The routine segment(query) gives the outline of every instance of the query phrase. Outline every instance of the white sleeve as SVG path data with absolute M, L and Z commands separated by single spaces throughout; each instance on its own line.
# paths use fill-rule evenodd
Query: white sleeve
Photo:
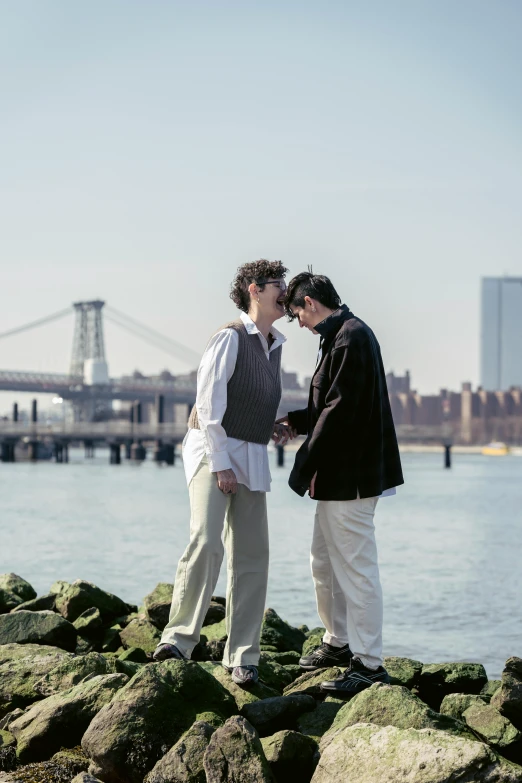
M 227 407 L 227 385 L 234 371 L 238 353 L 239 339 L 235 329 L 224 329 L 212 337 L 203 355 L 198 371 L 196 405 L 200 429 L 204 433 L 205 443 L 205 449 L 208 460 L 210 473 L 232 468 L 227 448 L 227 435 L 222 425 L 222 421 Z

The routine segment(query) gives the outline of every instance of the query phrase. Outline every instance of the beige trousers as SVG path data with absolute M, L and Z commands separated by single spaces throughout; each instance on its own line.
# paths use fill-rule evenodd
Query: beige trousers
M 185 657 L 190 658 L 193 649 L 199 641 L 201 628 L 217 582 L 224 553 L 222 534 L 224 528 L 224 540 L 227 553 L 227 591 L 226 626 L 228 638 L 224 652 L 223 665 L 232 667 L 244 664 L 257 664 L 260 656 L 260 635 L 266 596 L 269 551 L 266 492 L 252 491 L 239 483 L 236 495 L 225 495 L 218 489 L 216 475 L 209 472 L 207 460 L 203 459 L 189 485 L 191 515 L 189 544 L 179 562 L 176 574 L 169 622 L 162 634 L 162 642 L 176 645 Z
M 336 646 L 343 646 L 349 642 L 353 654 L 371 669 L 382 665 L 382 633 L 383 607 L 373 520 L 378 498 L 366 498 L 349 501 L 318 501 L 316 511 L 311 554 L 311 564 L 319 616 L 326 629 L 323 641 Z

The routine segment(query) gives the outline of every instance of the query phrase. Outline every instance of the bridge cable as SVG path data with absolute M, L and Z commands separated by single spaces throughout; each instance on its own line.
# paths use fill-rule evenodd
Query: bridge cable
M 162 350 L 187 364 L 193 369 L 199 364 L 200 357 L 196 352 L 157 332 L 125 316 L 132 323 L 125 323 L 118 312 L 115 317 L 115 311 L 113 307 L 105 309 L 105 319 L 136 335 L 148 343 Z
M 73 311 L 71 307 L 67 308 L 45 317 L 16 328 L 0 333 L 0 339 L 40 326 L 63 317 L 72 313 Z

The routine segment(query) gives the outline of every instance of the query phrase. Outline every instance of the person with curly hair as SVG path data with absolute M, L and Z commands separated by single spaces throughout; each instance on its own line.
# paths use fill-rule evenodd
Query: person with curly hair
M 281 351 L 285 338 L 272 324 L 285 315 L 286 269 L 281 262 L 262 259 L 239 267 L 231 288 L 230 297 L 240 311 L 240 317 L 220 328 L 209 341 L 198 369 L 196 402 L 189 419 L 189 429 L 183 444 L 183 458 L 191 505 L 190 541 L 178 564 L 169 621 L 154 655 L 155 660 L 174 658 L 188 660 L 200 637 L 200 633 L 217 581 L 224 553 L 222 538 L 223 527 L 228 566 L 226 613 L 227 641 L 222 662 L 236 684 L 247 688 L 257 682 L 261 627 L 265 603 L 268 569 L 268 536 L 266 498 L 271 482 L 267 451 L 270 438 L 288 438 L 274 425 L 281 396 Z

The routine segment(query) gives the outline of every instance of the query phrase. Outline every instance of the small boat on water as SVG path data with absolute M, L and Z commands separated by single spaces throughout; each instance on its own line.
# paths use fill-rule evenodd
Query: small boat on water
M 482 448 L 482 454 L 488 456 L 506 456 L 509 452 L 508 446 L 502 442 L 493 442 L 488 444 Z

